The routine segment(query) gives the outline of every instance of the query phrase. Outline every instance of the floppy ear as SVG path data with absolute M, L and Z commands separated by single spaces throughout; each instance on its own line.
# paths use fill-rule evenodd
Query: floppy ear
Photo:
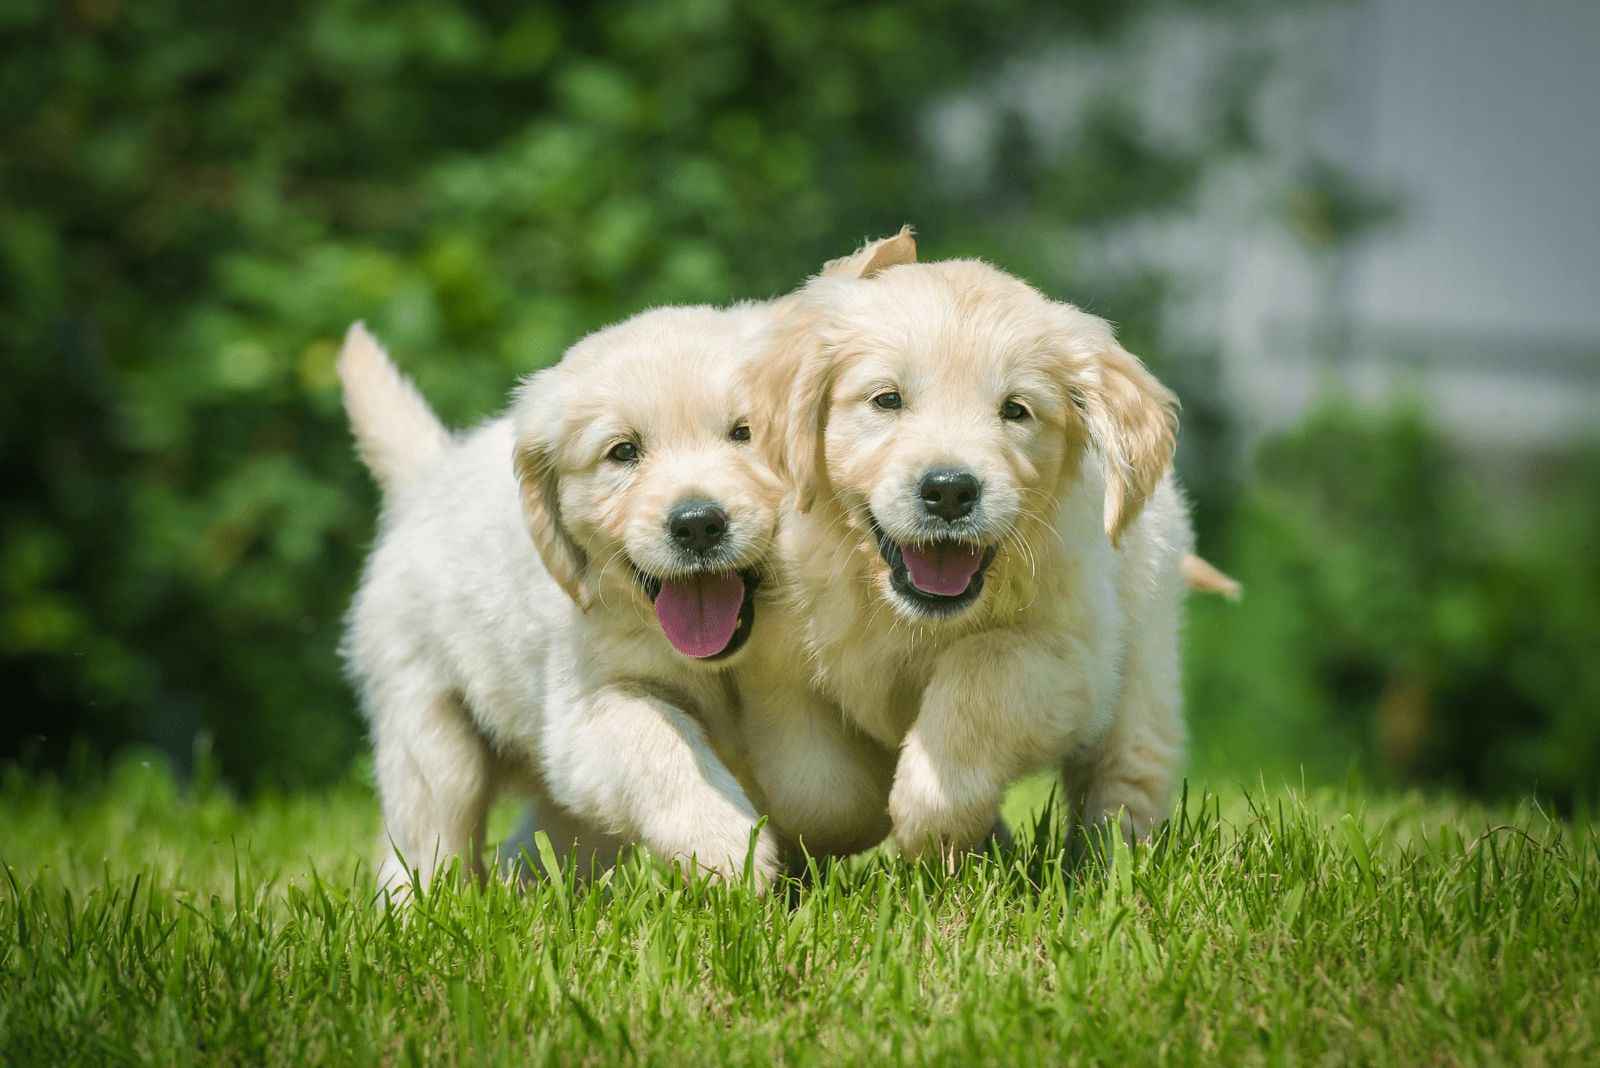
M 783 443 L 784 465 L 796 487 L 796 507 L 801 514 L 809 513 L 819 496 L 829 492 L 824 442 L 834 370 L 834 361 L 808 331 L 800 337 L 801 351 L 789 398 L 785 437 Z
M 826 423 L 827 395 L 831 380 L 831 361 L 825 356 L 813 333 L 815 314 L 796 311 L 780 326 L 771 352 L 751 367 L 751 437 L 770 469 L 794 484 L 799 512 L 809 512 L 819 492 L 819 483 L 827 478 L 822 453 L 822 435 Z
M 834 361 L 817 339 L 816 330 L 829 285 L 823 279 L 864 279 L 892 266 L 917 262 L 913 228 L 906 224 L 897 234 L 868 243 L 851 255 L 826 262 L 818 277 L 792 297 L 779 302 L 787 307 L 776 333 L 774 350 L 755 372 L 756 418 L 764 424 L 753 432 L 771 468 L 790 477 L 796 486 L 798 511 L 807 513 L 826 490 L 827 473 L 823 447 Z
M 861 278 L 868 277 L 890 266 L 916 262 L 917 251 L 912 227 L 907 223 L 897 234 L 868 243 L 851 255 L 828 261 L 819 273 L 823 277 L 838 277 Z
M 520 390 L 516 423 L 519 434 L 513 455 L 513 467 L 519 484 L 523 510 L 533 539 L 546 569 L 578 606 L 586 612 L 592 599 L 581 581 L 589 563 L 587 553 L 573 540 L 562 521 L 554 446 L 547 432 L 554 422 L 540 417 L 544 405 L 530 398 L 534 391 L 550 385 L 546 375 L 540 374 L 530 379 Z
M 1141 513 L 1147 501 L 1172 464 L 1176 442 L 1178 399 L 1146 370 L 1141 362 L 1117 343 L 1106 323 L 1073 309 L 1073 314 L 1091 322 L 1074 324 L 1081 342 L 1068 357 L 1067 386 L 1084 422 L 1090 442 L 1098 449 L 1105 463 L 1104 525 L 1114 547 L 1120 549 L 1123 535 Z

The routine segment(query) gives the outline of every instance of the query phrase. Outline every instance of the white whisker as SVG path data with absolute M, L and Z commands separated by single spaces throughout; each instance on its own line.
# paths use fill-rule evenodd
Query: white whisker
M 624 547 L 619 547 L 603 561 L 600 568 L 596 574 L 596 583 L 603 609 L 610 610 L 605 598 L 605 572 L 618 558 L 623 556 L 625 552 Z

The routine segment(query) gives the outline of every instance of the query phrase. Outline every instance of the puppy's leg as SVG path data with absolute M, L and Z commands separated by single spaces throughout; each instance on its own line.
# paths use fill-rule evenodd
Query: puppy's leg
M 845 726 L 841 709 L 818 694 L 806 691 L 802 681 L 795 690 L 780 692 L 751 683 L 743 686 L 743 735 L 755 778 L 764 792 L 773 822 L 787 839 L 801 841 L 813 856 L 860 852 L 880 842 L 890 830 L 887 803 L 894 770 L 894 754 Z
M 615 866 L 622 852 L 629 844 L 627 839 L 607 833 L 580 820 L 543 795 L 531 798 L 513 835 L 500 846 L 500 857 L 510 862 L 511 869 L 520 880 L 548 877 L 535 840 L 538 831 L 543 830 L 549 839 L 558 863 L 564 865 L 575 858 L 576 879 L 581 883 Z
M 908 859 L 922 858 L 930 842 L 947 860 L 978 845 L 995 825 L 1005 786 L 1017 777 L 1055 761 L 1078 734 L 1094 728 L 1095 713 L 1109 684 L 1078 666 L 1090 662 L 1074 639 L 1059 635 L 1032 635 L 1012 629 L 983 632 L 959 641 L 943 653 L 924 693 L 921 710 L 903 745 L 889 804 L 897 842 Z
M 1114 716 L 1104 735 L 1077 761 L 1063 765 L 1063 779 L 1069 796 L 1081 798 L 1084 822 L 1116 821 L 1126 842 L 1146 838 L 1167 818 L 1175 771 L 1183 759 L 1186 732 L 1182 717 L 1178 617 L 1181 593 L 1161 598 L 1131 631 L 1124 659 L 1122 680 Z
M 583 820 L 621 837 L 640 840 L 665 861 L 693 862 L 728 879 L 742 874 L 758 815 L 733 775 L 713 752 L 699 723 L 682 709 L 653 694 L 619 686 L 592 693 L 547 723 L 544 752 L 545 779 L 553 799 Z M 755 845 L 754 869 L 763 888 L 778 870 L 778 852 L 773 830 L 765 827 Z
M 378 872 L 378 887 L 403 894 L 411 879 L 411 869 L 417 869 L 425 886 L 438 868 L 454 857 L 461 857 L 468 871 L 482 880 L 484 840 L 488 810 L 494 794 L 493 760 L 488 746 L 454 693 L 424 691 L 392 696 L 384 704 L 375 726 L 375 769 L 385 827 Z

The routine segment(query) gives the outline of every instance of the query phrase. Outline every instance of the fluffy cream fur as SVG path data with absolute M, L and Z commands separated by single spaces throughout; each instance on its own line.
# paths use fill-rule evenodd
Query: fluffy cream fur
M 1120 818 L 1124 835 L 1147 835 L 1165 816 L 1185 737 L 1180 707 L 1178 632 L 1191 534 L 1186 507 L 1171 478 L 1176 401 L 1093 315 L 1048 299 L 1010 275 L 975 260 L 917 264 L 911 235 L 907 231 L 859 252 L 862 277 L 819 276 L 783 305 L 788 342 L 761 367 L 754 429 L 770 459 L 791 481 L 777 541 L 787 599 L 757 630 L 740 673 L 746 743 L 775 824 L 827 849 L 868 841 L 891 826 L 903 852 L 919 857 L 930 844 L 946 855 L 975 846 L 991 828 L 1006 784 L 1043 767 L 1060 768 L 1068 799 L 1092 817 Z M 948 538 L 994 552 L 975 598 L 933 601 L 897 582 L 889 561 L 897 546 L 926 544 Z M 970 516 L 934 517 L 918 495 L 923 476 L 937 468 L 969 472 L 982 488 Z
M 701 662 L 677 653 L 666 641 L 641 580 L 694 570 L 670 539 L 665 518 L 674 503 L 697 497 L 717 502 L 729 516 L 721 568 L 758 567 L 770 552 L 782 488 L 751 443 L 730 432 L 750 415 L 743 366 L 763 345 L 771 310 L 763 306 L 653 310 L 582 340 L 555 367 L 531 376 L 518 391 L 510 414 L 452 439 L 362 326 L 352 327 L 338 366 L 362 455 L 385 488 L 382 531 L 349 616 L 345 652 L 370 720 L 385 829 L 379 882 L 401 891 L 415 868 L 426 881 L 447 858 L 460 857 L 482 877 L 486 815 L 497 793 L 510 790 L 535 799 L 519 845 L 542 827 L 562 857 L 576 851 L 581 871 L 610 864 L 628 841 L 726 875 L 742 872 L 748 853 L 763 880 L 778 868 L 774 831 L 756 832 L 759 802 L 739 746 L 729 661 Z M 623 440 L 637 444 L 639 459 L 618 463 L 611 452 Z

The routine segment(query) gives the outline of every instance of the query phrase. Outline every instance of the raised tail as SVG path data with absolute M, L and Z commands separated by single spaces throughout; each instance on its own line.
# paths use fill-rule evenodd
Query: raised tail
M 1196 554 L 1191 553 L 1185 555 L 1181 562 L 1181 570 L 1192 591 L 1221 594 L 1230 600 L 1238 601 L 1242 596 L 1242 587 L 1239 583 Z
M 382 347 L 360 321 L 350 327 L 336 365 L 343 389 L 344 404 L 356 438 L 359 454 L 387 495 L 401 491 L 416 483 L 450 443 L 450 435 L 411 381 L 399 372 Z

